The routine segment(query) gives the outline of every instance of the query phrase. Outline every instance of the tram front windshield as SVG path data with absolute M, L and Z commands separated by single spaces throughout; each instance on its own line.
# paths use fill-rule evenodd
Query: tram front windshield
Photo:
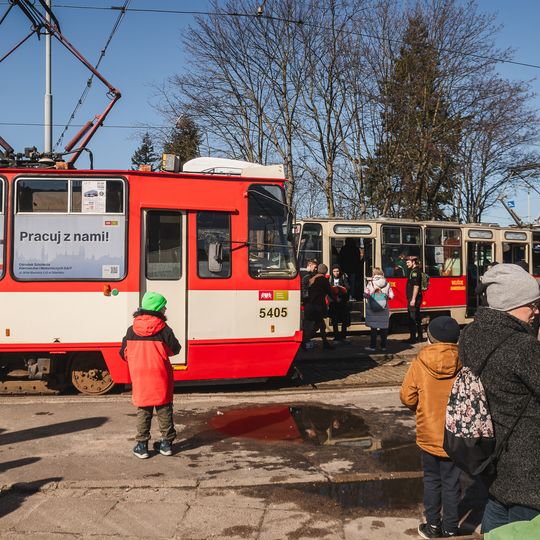
M 289 219 L 289 214 L 282 187 L 273 185 L 251 185 L 248 191 L 248 221 L 249 235 L 248 242 L 249 264 L 249 274 L 255 278 L 292 278 L 296 276 L 297 271 Z

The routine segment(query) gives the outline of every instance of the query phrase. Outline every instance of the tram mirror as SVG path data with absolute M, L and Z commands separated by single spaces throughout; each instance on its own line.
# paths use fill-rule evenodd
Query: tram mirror
M 222 244 L 218 242 L 208 244 L 208 267 L 209 271 L 213 273 L 217 273 L 221 272 L 222 268 Z

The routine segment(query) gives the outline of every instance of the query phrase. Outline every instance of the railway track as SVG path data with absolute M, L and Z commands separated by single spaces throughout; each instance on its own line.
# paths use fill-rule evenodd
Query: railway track
M 340 391 L 350 388 L 395 386 L 400 384 L 414 351 L 406 354 L 375 355 L 369 356 L 359 354 L 339 357 L 303 358 L 294 363 L 287 377 L 271 379 L 264 383 L 259 382 L 255 383 L 246 382 L 241 384 L 201 384 L 193 385 L 180 383 L 176 385 L 176 393 L 191 394 L 213 394 L 217 392 L 227 395 L 238 394 L 244 396 L 270 393 L 278 395 L 293 394 L 315 391 Z M 71 386 L 49 388 L 47 380 L 31 380 L 14 377 L 0 382 L 0 396 L 25 396 L 38 395 L 49 396 L 58 395 L 71 396 L 78 390 Z M 104 399 L 128 395 L 123 386 L 116 386 Z M 87 397 L 97 396 L 101 393 L 81 391 L 80 395 Z

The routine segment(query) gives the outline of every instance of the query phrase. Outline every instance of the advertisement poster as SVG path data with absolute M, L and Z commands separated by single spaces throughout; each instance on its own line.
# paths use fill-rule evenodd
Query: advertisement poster
M 82 191 L 81 195 L 82 199 L 81 208 L 82 213 L 106 213 L 106 181 L 83 180 L 82 183 Z
M 14 223 L 14 260 L 13 265 L 15 277 L 22 280 L 103 279 L 122 279 L 125 274 L 125 239 L 126 225 L 124 216 L 72 215 L 54 215 L 16 215 Z

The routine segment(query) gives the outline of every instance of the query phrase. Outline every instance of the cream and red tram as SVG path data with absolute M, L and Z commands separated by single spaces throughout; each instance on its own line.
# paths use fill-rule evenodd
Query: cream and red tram
M 502 227 L 492 224 L 460 224 L 452 222 L 428 221 L 421 222 L 395 219 L 349 220 L 334 218 L 310 218 L 297 221 L 296 231 L 297 237 L 298 261 L 301 272 L 305 272 L 307 260 L 313 258 L 330 266 L 341 263 L 340 252 L 348 237 L 361 251 L 363 258 L 357 269 L 358 290 L 362 291 L 371 275 L 373 267 L 381 268 L 394 289 L 395 297 L 390 303 L 391 321 L 395 322 L 407 311 L 406 292 L 407 271 L 405 261 L 406 257 L 413 255 L 422 260 L 422 270 L 430 277 L 428 289 L 423 293 L 422 310 L 425 316 L 444 314 L 451 315 L 462 324 L 469 322 L 478 306 L 478 299 L 475 290 L 488 265 L 493 261 L 511 263 L 526 260 L 533 275 L 540 275 L 540 233 L 528 228 Z M 351 325 L 359 329 L 363 328 L 364 302 L 360 293 L 356 293 L 357 298 L 351 301 Z

